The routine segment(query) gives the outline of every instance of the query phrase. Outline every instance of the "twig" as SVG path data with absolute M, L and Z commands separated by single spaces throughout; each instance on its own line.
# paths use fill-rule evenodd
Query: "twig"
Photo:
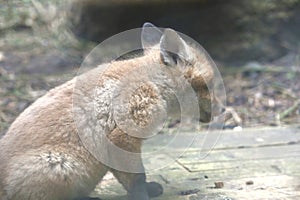
M 295 94 L 290 90 L 283 87 L 277 84 L 270 84 L 271 88 L 272 87 L 283 94 L 288 96 L 294 99 L 297 99 L 298 98 L 296 94 Z
M 241 117 L 239 116 L 235 110 L 231 107 L 226 107 L 226 111 L 224 112 L 229 113 L 230 113 L 232 117 L 232 118 L 235 122 L 236 124 L 241 125 L 242 121 Z M 227 116 L 225 121 L 227 121 L 229 118 L 229 116 Z
M 300 99 L 296 100 L 298 101 L 294 101 L 296 102 L 290 107 L 279 114 L 279 119 L 281 120 L 287 117 L 290 113 L 294 112 L 298 107 L 299 109 L 300 103 Z
M 31 0 L 32 3 L 34 7 L 39 15 L 40 18 L 46 23 L 50 23 L 57 15 L 57 11 L 56 7 L 48 3 L 48 5 L 47 7 L 43 5 L 43 4 L 38 1 L 34 0 Z

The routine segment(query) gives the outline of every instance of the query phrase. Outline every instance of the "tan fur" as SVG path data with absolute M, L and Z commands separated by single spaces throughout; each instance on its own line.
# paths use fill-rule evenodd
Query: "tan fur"
M 186 79 L 192 86 L 198 95 L 200 112 L 204 112 L 202 121 L 210 121 L 210 106 L 211 98 L 207 85 L 212 83 L 213 71 L 205 56 L 196 52 L 193 48 L 190 48 L 194 58 L 193 63 L 182 63 L 180 67 L 170 67 L 163 64 L 159 50 L 150 50 L 145 56 L 123 61 L 118 61 L 107 64 L 108 68 L 103 73 L 97 68 L 71 80 L 66 83 L 51 90 L 44 96 L 40 98 L 24 111 L 14 122 L 6 134 L 0 141 L 0 200 L 19 200 L 23 199 L 38 200 L 69 200 L 88 196 L 108 170 L 112 171 L 128 192 L 134 195 L 133 199 L 141 199 L 134 189 L 140 179 L 144 182 L 144 176 L 138 176 L 132 173 L 121 172 L 107 167 L 95 158 L 81 141 L 73 113 L 74 93 L 86 97 L 88 101 L 95 101 L 96 108 L 99 112 L 98 120 L 109 140 L 122 149 L 131 152 L 140 153 L 143 133 L 140 133 L 141 138 L 131 136 L 122 130 L 122 121 L 126 125 L 128 119 L 132 120 L 137 126 L 146 127 L 151 121 L 157 110 L 167 109 L 167 105 L 172 103 L 172 90 L 180 85 L 179 76 Z M 119 118 L 121 122 L 117 122 L 110 110 L 111 103 L 107 100 L 114 96 L 109 92 L 115 88 L 120 89 L 120 94 L 126 90 L 126 84 L 122 85 L 123 81 L 133 84 L 129 87 L 134 89 L 134 92 L 128 92 L 128 102 L 120 106 Z M 82 112 L 82 118 L 89 112 L 89 108 L 83 108 L 79 106 L 78 111 Z M 93 99 L 93 93 L 96 86 L 99 93 L 99 99 Z M 83 84 L 77 85 L 81 78 L 85 80 Z M 118 160 L 121 155 L 115 155 L 113 159 Z M 164 72 L 173 74 L 171 76 L 164 76 Z M 159 67 L 161 72 L 155 73 Z M 78 90 L 74 90 L 75 85 Z

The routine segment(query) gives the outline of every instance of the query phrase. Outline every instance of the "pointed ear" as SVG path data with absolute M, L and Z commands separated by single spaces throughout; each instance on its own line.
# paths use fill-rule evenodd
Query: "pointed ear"
M 156 27 L 152 24 L 148 22 L 145 22 L 143 26 L 141 36 L 141 40 L 143 49 L 149 48 L 159 43 L 162 35 L 162 32 Z
M 177 64 L 180 59 L 182 59 L 189 60 L 189 56 L 190 58 L 188 47 L 184 40 L 173 30 L 171 29 L 166 29 L 160 41 L 160 48 L 161 58 L 163 62 L 167 65 L 173 66 Z

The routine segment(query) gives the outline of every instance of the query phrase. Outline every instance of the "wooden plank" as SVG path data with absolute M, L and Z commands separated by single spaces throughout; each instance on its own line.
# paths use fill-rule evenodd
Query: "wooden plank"
M 299 187 L 299 177 L 294 177 L 282 175 L 277 176 L 257 177 L 249 177 L 245 179 L 232 180 L 225 183 L 227 185 L 222 192 L 228 195 L 234 199 L 257 199 L 255 200 L 264 199 L 274 199 L 278 200 L 287 199 L 299 199 L 300 195 L 300 191 L 296 188 Z M 249 180 L 253 180 L 253 185 L 246 185 L 245 182 Z
M 201 183 L 193 183 L 187 182 L 183 183 L 179 183 L 175 181 L 169 185 L 163 184 L 164 189 L 164 193 L 161 197 L 153 198 L 153 200 L 206 200 L 210 199 L 217 200 L 222 200 L 227 199 L 238 200 L 242 199 L 247 200 L 258 200 L 262 199 L 283 200 L 292 200 L 300 198 L 300 194 L 299 189 L 297 191 L 297 186 L 299 186 L 294 178 L 290 177 L 282 176 L 269 177 L 257 178 L 250 178 L 235 180 L 224 182 L 225 186 L 221 189 L 210 189 L 208 185 L 213 186 L 213 182 L 204 185 Z M 127 200 L 125 190 L 121 188 L 120 184 L 116 183 L 110 185 L 110 189 L 105 192 L 100 189 L 96 190 L 91 196 L 95 197 L 99 197 L 106 200 Z M 198 188 L 198 193 L 187 195 L 179 195 L 185 191 L 194 190 Z M 253 180 L 254 184 L 250 186 L 244 183 L 249 180 Z M 204 188 L 205 185 L 209 188 Z M 116 191 L 118 192 L 112 192 L 112 190 Z
M 300 159 L 290 158 L 284 158 L 280 159 L 270 159 L 252 160 L 248 160 L 233 162 L 222 162 L 191 164 L 186 164 L 183 166 L 191 172 L 215 173 L 218 174 L 220 170 L 226 170 L 229 179 L 233 177 L 244 177 L 250 174 L 253 176 L 272 175 L 280 174 L 291 175 L 300 175 L 300 168 L 299 170 L 300 163 Z M 226 178 L 228 177 L 223 177 Z
M 300 127 L 283 127 L 281 128 L 275 128 L 253 129 L 248 129 L 241 131 L 227 131 L 221 132 L 220 137 L 216 144 L 215 149 L 232 148 L 237 148 L 254 147 L 263 146 L 280 145 L 300 143 Z M 192 147 L 200 147 L 201 142 L 201 137 L 200 140 L 196 141 Z
M 258 159 L 285 158 L 293 157 L 291 158 L 300 158 L 300 144 L 290 144 L 292 145 L 278 146 L 267 146 L 254 148 L 230 149 L 222 149 L 216 150 L 214 149 L 208 153 L 206 157 L 201 157 L 200 151 L 187 151 L 176 160 L 182 164 L 191 163 L 208 163 L 234 161 L 254 160 Z M 171 156 L 174 154 L 170 153 L 168 154 Z
M 227 199 L 279 199 L 300 199 L 300 133 L 299 128 L 287 128 L 260 130 L 253 130 L 238 132 L 222 132 L 221 136 L 216 146 L 211 151 L 207 148 L 206 152 L 210 152 L 207 157 L 202 159 L 198 156 L 201 149 L 199 141 L 195 142 L 192 148 L 186 149 L 185 145 L 180 143 L 180 141 L 185 142 L 191 139 L 189 134 L 179 136 L 174 148 L 170 148 L 166 145 L 174 137 L 171 135 L 158 135 L 158 142 L 153 138 L 151 142 L 147 144 L 145 149 L 148 151 L 148 159 L 145 165 L 148 175 L 148 180 L 162 183 L 165 191 L 163 196 L 153 199 L 160 200 L 203 200 L 212 199 L 216 200 Z M 109 182 L 104 182 L 95 190 L 94 195 L 104 199 L 117 200 L 126 200 L 125 191 L 115 179 Z M 224 184 L 224 188 L 216 189 L 213 188 L 216 181 L 222 181 Z M 170 163 L 163 168 L 154 170 L 157 164 L 168 161 Z M 195 190 L 199 191 L 186 195 L 181 195 L 182 192 Z M 249 180 L 253 181 L 253 185 L 246 185 Z M 179 159 L 180 152 L 185 152 Z M 153 155 L 151 151 L 157 151 Z
M 173 152 L 186 150 L 190 150 L 199 151 L 200 148 L 203 151 L 209 151 L 212 149 L 216 150 L 221 149 L 254 147 L 265 146 L 280 145 L 300 143 L 300 127 L 294 126 L 296 127 L 267 128 L 263 129 L 248 129 L 241 131 L 217 131 L 193 133 L 187 132 L 168 134 L 159 134 L 154 137 L 149 139 L 144 142 L 145 143 L 144 148 L 145 152 L 154 151 L 173 151 Z

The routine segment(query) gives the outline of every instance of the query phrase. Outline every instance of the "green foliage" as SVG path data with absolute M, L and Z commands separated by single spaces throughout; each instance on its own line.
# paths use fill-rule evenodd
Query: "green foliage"
M 220 12 L 225 16 L 214 26 L 220 27 L 224 27 L 218 34 L 222 35 L 222 41 L 211 44 L 213 48 L 212 51 L 222 58 L 231 57 L 248 60 L 254 60 L 265 55 L 265 60 L 275 59 L 283 55 L 289 50 L 296 51 L 299 47 L 296 41 L 299 41 L 300 29 L 298 28 L 300 24 L 297 20 L 300 9 L 300 0 L 239 0 L 217 1 L 211 0 L 210 3 L 214 2 L 220 8 Z M 222 51 L 226 48 L 226 52 Z M 224 26 L 221 24 L 227 24 Z
M 3 44 L 3 40 L 0 42 L 0 46 L 6 45 L 13 49 L 20 49 L 27 48 L 30 43 L 32 44 L 30 48 L 55 48 L 60 49 L 72 46 L 76 46 L 78 42 L 68 30 L 67 16 L 66 17 L 69 4 L 69 0 L 65 1 L 53 0 L 49 1 L 39 0 L 13 0 L 11 1 L 6 1 L 1 4 L 0 11 L 0 34 L 3 39 L 5 39 L 5 44 Z

